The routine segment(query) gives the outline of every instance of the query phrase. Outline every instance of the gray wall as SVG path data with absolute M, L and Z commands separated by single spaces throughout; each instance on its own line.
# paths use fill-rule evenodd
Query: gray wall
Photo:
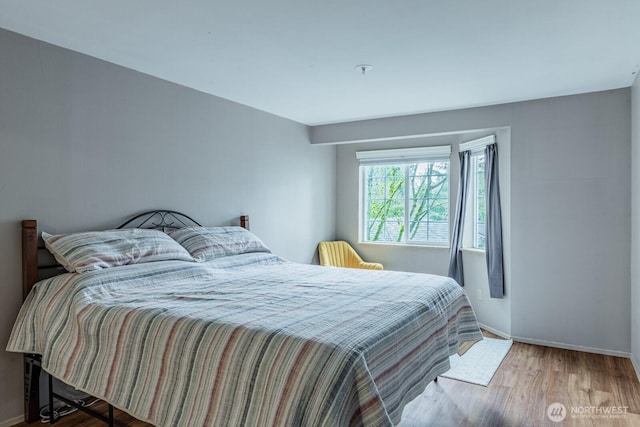
M 312 260 L 318 240 L 333 239 L 335 226 L 335 147 L 311 146 L 306 126 L 253 109 L 5 31 L 0 29 L 0 272 L 0 422 L 22 415 L 22 357 L 4 351 L 10 330 L 21 303 L 20 242 L 19 219 L 36 218 L 51 233 L 115 227 L 133 213 L 152 208 L 169 208 L 184 211 L 206 225 L 237 224 L 239 214 L 250 214 L 252 228 L 275 252 L 293 261 L 308 262 Z
M 640 79 L 636 77 L 635 81 L 632 87 L 632 113 L 631 117 L 632 137 L 632 201 L 631 224 L 631 346 L 632 358 L 639 378 L 640 380 Z
M 431 134 L 479 129 L 511 127 L 511 335 L 522 340 L 588 350 L 628 354 L 630 350 L 630 181 L 630 92 L 629 88 L 618 90 L 469 109 L 312 127 L 311 139 L 314 144 L 331 143 L 415 134 Z M 355 231 L 343 229 L 341 224 L 347 222 L 351 228 L 357 223 L 347 188 L 354 178 L 343 173 L 344 158 L 338 158 L 337 229 L 339 235 L 354 236 Z M 444 255 L 432 260 L 433 250 L 425 249 L 411 255 L 416 266 L 429 259 L 434 273 L 445 272 Z

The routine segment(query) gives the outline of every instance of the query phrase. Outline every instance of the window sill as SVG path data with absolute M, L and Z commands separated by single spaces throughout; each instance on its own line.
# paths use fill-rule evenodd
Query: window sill
M 485 255 L 486 253 L 484 249 L 470 248 L 461 248 L 461 251 L 480 255 Z
M 357 245 L 378 246 L 384 246 L 414 248 L 438 249 L 443 249 L 449 251 L 451 247 L 444 245 L 440 246 L 440 245 L 415 244 L 394 243 L 388 242 L 365 242 L 359 241 Z

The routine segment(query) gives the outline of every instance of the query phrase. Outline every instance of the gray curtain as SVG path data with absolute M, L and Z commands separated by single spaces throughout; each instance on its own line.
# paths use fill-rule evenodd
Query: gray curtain
M 470 171 L 470 155 L 469 151 L 464 151 L 459 153 L 460 165 L 460 177 L 457 197 L 456 208 L 453 232 L 451 240 L 450 256 L 448 276 L 456 280 L 462 286 L 464 286 L 463 263 L 461 250 L 462 246 L 464 224 L 465 214 L 469 184 Z
M 504 283 L 503 260 L 501 208 L 500 200 L 499 183 L 498 152 L 496 143 L 485 146 L 485 171 L 486 193 L 486 236 L 485 247 L 489 286 L 491 298 L 503 298 L 504 294 Z

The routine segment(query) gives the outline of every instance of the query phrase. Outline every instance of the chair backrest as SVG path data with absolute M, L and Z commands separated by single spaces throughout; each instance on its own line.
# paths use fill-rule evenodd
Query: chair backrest
M 320 260 L 320 264 L 328 266 L 348 267 L 363 261 L 360 257 L 348 243 L 344 241 L 334 241 L 332 242 L 320 242 L 318 246 Z

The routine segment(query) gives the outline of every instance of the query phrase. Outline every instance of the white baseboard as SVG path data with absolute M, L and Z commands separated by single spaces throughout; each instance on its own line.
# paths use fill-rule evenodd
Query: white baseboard
M 494 328 L 493 328 L 481 323 L 479 323 L 480 328 L 492 333 L 502 338 L 507 339 L 511 339 L 511 335 L 501 331 L 500 331 Z
M 520 342 L 528 344 L 538 345 L 563 349 L 580 351 L 585 352 L 619 357 L 630 358 L 631 354 L 627 352 L 616 351 L 604 349 L 588 347 L 576 345 L 560 343 L 542 340 L 532 339 L 520 337 L 513 336 L 512 339 L 517 342 Z
M 24 417 L 25 416 L 21 415 L 8 420 L 2 421 L 0 421 L 0 427 L 11 427 L 23 422 L 24 421 Z
M 632 353 L 630 358 L 634 368 L 639 381 L 640 381 L 640 361 L 636 360 L 636 358 Z

